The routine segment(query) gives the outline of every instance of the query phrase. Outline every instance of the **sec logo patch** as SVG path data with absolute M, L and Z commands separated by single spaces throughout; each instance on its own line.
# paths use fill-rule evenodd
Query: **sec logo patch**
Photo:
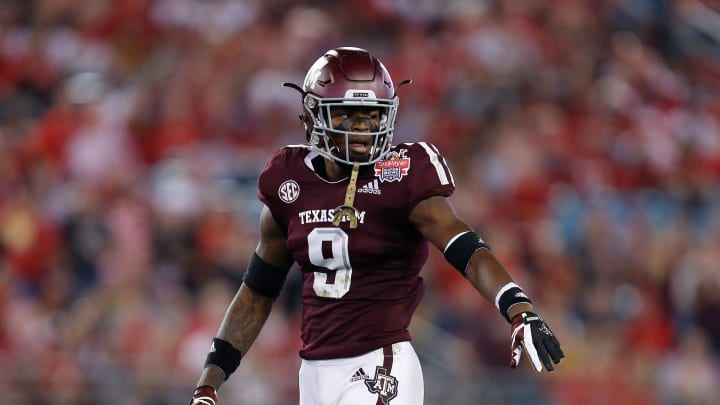
M 280 185 L 278 189 L 278 194 L 281 200 L 286 203 L 291 203 L 298 199 L 300 193 L 300 189 L 299 185 L 296 181 L 292 180 L 287 180 Z

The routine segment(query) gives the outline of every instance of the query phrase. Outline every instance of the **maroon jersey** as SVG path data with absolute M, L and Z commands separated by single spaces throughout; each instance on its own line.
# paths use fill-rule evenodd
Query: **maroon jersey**
M 454 190 L 453 178 L 444 160 L 433 145 L 425 143 L 407 143 L 394 146 L 384 159 L 361 171 L 357 180 L 357 191 L 353 206 L 358 210 L 358 227 L 352 230 L 346 217 L 338 226 L 333 226 L 333 210 L 344 203 L 349 178 L 334 182 L 326 181 L 314 170 L 313 159 L 323 159 L 308 145 L 292 145 L 276 150 L 259 178 L 259 198 L 270 210 L 277 223 L 288 232 L 287 247 L 302 270 L 302 345 L 300 357 L 312 360 L 355 356 L 398 341 L 410 340 L 408 325 L 424 293 L 424 285 L 419 273 L 428 256 L 427 243 L 409 221 L 410 213 L 417 203 L 431 196 L 450 196 Z

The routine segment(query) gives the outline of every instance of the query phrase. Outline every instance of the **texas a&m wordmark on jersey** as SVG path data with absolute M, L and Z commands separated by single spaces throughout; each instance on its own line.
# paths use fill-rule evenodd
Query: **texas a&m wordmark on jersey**
M 354 205 L 357 211 L 358 227 L 351 230 L 347 217 L 337 226 L 333 225 L 333 210 L 343 204 L 349 179 L 330 182 L 318 174 L 318 159 L 323 159 L 307 145 L 291 145 L 277 150 L 269 160 L 259 179 L 259 198 L 270 210 L 277 223 L 287 231 L 287 247 L 301 268 L 303 281 L 302 340 L 301 357 L 311 360 L 354 356 L 396 342 L 411 339 L 407 328 L 424 291 L 424 285 L 419 273 L 428 253 L 427 243 L 409 221 L 410 213 L 417 203 L 431 196 L 450 196 L 454 190 L 454 181 L 444 159 L 432 144 L 420 142 L 395 145 L 379 162 L 364 167 L 359 174 Z

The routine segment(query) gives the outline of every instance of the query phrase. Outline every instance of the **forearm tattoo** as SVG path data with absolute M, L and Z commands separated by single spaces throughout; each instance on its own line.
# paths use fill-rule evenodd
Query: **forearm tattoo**
M 218 332 L 218 337 L 229 342 L 244 355 L 257 337 L 269 315 L 272 304 L 272 299 L 257 294 L 243 285 L 234 298 L 225 315 Z M 205 383 L 214 387 L 218 387 L 225 381 L 226 377 L 222 370 L 218 367 L 208 367 L 205 371 Z
M 272 299 L 254 293 L 247 287 L 243 285 L 236 295 L 226 313 L 218 333 L 218 337 L 226 340 L 232 344 L 244 354 L 245 354 L 259 334 L 270 313 L 272 304 Z

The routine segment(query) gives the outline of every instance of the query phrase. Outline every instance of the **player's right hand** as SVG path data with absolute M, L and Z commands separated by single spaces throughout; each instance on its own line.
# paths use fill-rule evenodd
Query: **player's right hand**
M 194 393 L 191 400 L 190 405 L 216 405 L 218 400 L 216 390 L 209 386 L 202 386 L 195 389 Z

